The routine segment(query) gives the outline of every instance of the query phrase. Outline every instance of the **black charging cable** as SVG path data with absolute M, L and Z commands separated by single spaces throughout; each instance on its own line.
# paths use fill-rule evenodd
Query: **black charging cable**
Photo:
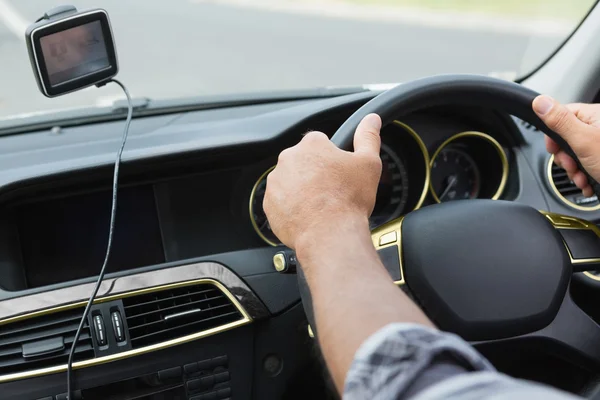
M 95 298 L 98 292 L 106 270 L 111 252 L 115 223 L 117 204 L 117 198 L 119 170 L 122 154 L 126 143 L 133 112 L 133 104 L 129 93 L 126 87 L 120 81 L 112 79 L 107 82 L 113 82 L 120 86 L 126 95 L 128 103 L 128 109 L 122 141 L 115 160 L 112 190 L 112 202 L 107 247 L 105 257 L 93 291 L 87 303 L 74 338 L 72 344 L 69 354 L 67 366 L 67 399 L 71 400 L 72 388 L 72 384 L 71 380 L 73 359 L 79 338 L 86 321 Z

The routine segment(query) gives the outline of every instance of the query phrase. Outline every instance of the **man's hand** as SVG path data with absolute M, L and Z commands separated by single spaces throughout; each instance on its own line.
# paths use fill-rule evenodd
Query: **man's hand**
M 533 109 L 546 125 L 564 138 L 571 147 L 579 159 L 582 165 L 591 176 L 598 181 L 600 180 L 600 104 L 584 104 L 578 103 L 562 105 L 550 97 L 541 95 L 533 101 Z M 583 193 L 587 197 L 591 197 L 594 193 L 584 173 L 578 169 L 576 162 L 558 146 L 558 144 L 546 136 L 546 147 L 548 152 L 555 155 L 554 162 L 559 166 L 565 169 L 569 177 Z
M 374 207 L 378 183 L 381 175 L 380 142 L 381 118 L 375 114 L 370 114 L 364 118 L 357 128 L 354 139 L 354 152 L 349 152 L 338 149 L 323 132 L 311 132 L 306 134 L 299 144 L 280 153 L 276 168 L 268 176 L 266 193 L 263 206 L 273 232 L 284 244 L 294 249 L 313 240 L 317 233 L 328 235 L 338 225 L 352 222 L 363 225 L 368 232 L 368 219 Z
M 273 231 L 282 242 L 295 250 L 311 292 L 319 340 L 326 361 L 339 393 L 343 392 L 344 380 L 358 347 L 374 332 L 393 322 L 407 322 L 434 326 L 395 284 L 380 260 L 371 240 L 368 219 L 374 207 L 378 183 L 381 175 L 380 144 L 381 118 L 371 113 L 358 126 L 354 139 L 354 152 L 341 151 L 331 143 L 325 134 L 318 132 L 308 133 L 299 144 L 281 152 L 277 166 L 269 176 L 263 206 Z M 361 293 L 371 294 L 367 296 L 356 295 Z M 350 317 L 347 310 L 353 310 Z

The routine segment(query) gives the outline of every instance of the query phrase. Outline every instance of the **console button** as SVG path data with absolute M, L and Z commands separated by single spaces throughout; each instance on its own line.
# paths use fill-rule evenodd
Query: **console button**
M 183 366 L 185 374 L 192 374 L 200 370 L 198 363 L 196 362 L 192 363 L 190 363 Z
M 122 320 L 121 316 L 119 311 L 113 311 L 111 314 L 111 319 L 113 327 L 114 334 L 117 341 L 117 342 L 121 342 L 125 341 L 125 337 Z
M 217 396 L 219 399 L 223 399 L 227 398 L 231 396 L 231 388 L 225 388 L 217 391 Z
M 203 377 L 194 379 L 187 381 L 186 386 L 189 392 L 190 391 L 195 391 L 200 389 L 204 390 L 209 389 L 213 387 L 215 382 L 214 377 L 215 376 L 205 376 L 207 377 Z
M 229 372 L 224 372 L 214 375 L 214 381 L 218 383 L 227 381 L 230 379 L 230 375 Z
M 182 370 L 180 366 L 176 367 L 175 367 L 159 371 L 158 376 L 160 380 L 169 380 L 178 378 L 182 376 Z
M 94 330 L 98 346 L 105 346 L 107 343 L 106 333 L 105 331 L 104 322 L 102 317 L 103 316 L 98 314 L 93 317 L 93 320 Z
M 228 363 L 228 357 L 224 355 L 225 356 L 219 356 L 212 359 L 212 366 L 226 366 Z
M 198 369 L 202 371 L 211 370 L 212 370 L 213 365 L 212 360 L 208 359 L 210 360 L 203 360 L 198 362 Z

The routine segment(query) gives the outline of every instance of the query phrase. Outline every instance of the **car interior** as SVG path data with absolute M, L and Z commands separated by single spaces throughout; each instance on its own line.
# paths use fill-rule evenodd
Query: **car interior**
M 563 102 L 600 102 L 600 7 L 594 7 L 580 25 L 542 65 L 516 83 L 480 75 L 433 75 L 387 88 L 335 88 L 221 97 L 213 102 L 151 109 L 136 103 L 120 177 L 116 225 L 111 259 L 81 336 L 74 344 L 75 332 L 99 271 L 107 244 L 114 159 L 127 109 L 120 103 L 111 115 L 81 120 L 68 115 L 36 116 L 25 125 L 0 126 L 0 334 L 0 397 L 4 399 L 66 399 L 65 371 L 69 351 L 75 346 L 74 399 L 337 399 L 323 361 L 309 293 L 294 255 L 272 232 L 262 206 L 267 178 L 282 150 L 298 143 L 307 131 L 325 132 L 337 146 L 350 151 L 353 132 L 362 116 L 374 111 L 383 117 L 381 157 L 383 169 L 371 222 L 373 243 L 393 281 L 413 299 L 439 327 L 469 340 L 501 373 L 546 384 L 585 397 L 600 388 L 600 227 L 600 202 L 596 196 L 587 199 L 545 150 L 544 134 L 561 140 L 534 115 L 530 104 L 537 93 L 548 93 Z

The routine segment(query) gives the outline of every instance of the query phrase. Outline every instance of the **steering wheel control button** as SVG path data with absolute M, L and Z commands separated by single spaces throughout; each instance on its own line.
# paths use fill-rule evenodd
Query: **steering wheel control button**
M 558 229 L 563 238 L 569 250 L 571 256 L 574 262 L 580 261 L 591 264 L 600 263 L 600 238 L 593 230 L 587 229 Z
M 382 246 L 397 242 L 397 233 L 396 231 L 392 231 L 382 235 L 379 240 L 379 245 Z
M 528 206 L 508 201 L 476 199 L 435 204 L 409 214 L 402 221 L 402 266 L 406 281 L 426 313 L 434 319 L 440 328 L 458 334 L 467 340 L 478 341 L 499 339 L 531 333 L 546 327 L 554 320 L 563 301 L 572 272 L 572 265 L 562 237 L 543 214 Z
M 165 381 L 177 379 L 181 377 L 182 375 L 182 369 L 180 366 L 176 366 L 178 367 L 175 367 L 159 371 L 158 373 L 158 377 L 161 381 Z
M 296 271 L 297 261 L 295 253 L 291 249 L 288 249 L 277 252 L 273 257 L 273 263 L 275 270 L 281 273 L 293 273 Z
M 111 314 L 111 319 L 114 333 L 116 340 L 120 343 L 125 341 L 125 336 L 124 332 L 122 319 L 120 314 L 119 311 L 113 311 Z
M 402 280 L 399 257 L 398 246 L 390 246 L 380 249 L 377 251 L 382 262 L 388 272 L 392 278 L 396 282 Z
M 96 338 L 97 344 L 100 347 L 107 345 L 107 340 L 105 328 L 103 319 L 102 315 L 98 314 L 93 316 L 93 326 Z

